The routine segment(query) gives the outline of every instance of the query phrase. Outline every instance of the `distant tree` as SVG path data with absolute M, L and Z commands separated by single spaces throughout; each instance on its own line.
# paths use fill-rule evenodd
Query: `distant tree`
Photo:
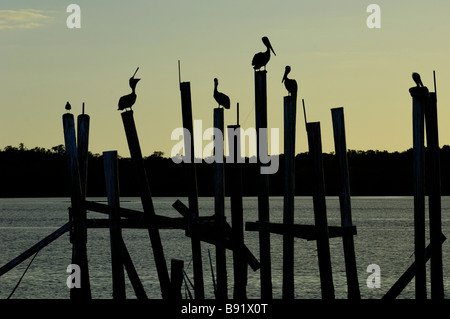
M 65 152 L 65 146 L 62 144 L 55 146 L 51 148 L 51 151 L 54 153 L 60 154 L 64 154 Z
M 154 151 L 150 157 L 155 158 L 162 158 L 164 154 L 164 152 L 160 151 Z

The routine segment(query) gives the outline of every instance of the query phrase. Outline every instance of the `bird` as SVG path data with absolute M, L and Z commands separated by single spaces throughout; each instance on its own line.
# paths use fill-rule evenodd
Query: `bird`
M 128 108 L 132 109 L 131 108 L 134 104 L 136 100 L 137 94 L 136 96 L 135 90 L 137 83 L 141 80 L 138 78 L 134 78 L 134 77 L 137 72 L 139 68 L 140 67 L 138 67 L 133 75 L 129 80 L 129 85 L 132 89 L 132 93 L 129 94 L 121 97 L 119 100 L 118 106 L 118 110 L 123 110 Z
M 413 74 L 412 72 L 412 77 L 418 88 L 419 87 L 423 87 L 423 83 L 422 82 L 419 74 L 415 72 Z
M 254 56 L 252 60 L 253 69 L 258 70 L 262 67 L 264 67 L 264 71 L 266 68 L 266 64 L 269 62 L 270 58 L 270 51 L 272 51 L 274 55 L 276 55 L 270 43 L 269 39 L 265 36 L 262 39 L 262 41 L 266 47 L 267 48 L 265 52 L 260 52 L 254 55 Z
M 284 82 L 285 87 L 291 96 L 292 96 L 296 97 L 297 95 L 298 86 L 296 80 L 294 79 L 290 79 L 286 76 L 290 73 L 291 70 L 291 68 L 290 66 L 286 66 L 285 68 L 285 72 L 282 80 L 282 84 Z
M 71 106 L 69 102 L 67 100 L 66 106 L 65 104 L 65 108 L 68 112 L 69 111 L 71 110 Z
M 226 95 L 225 94 L 218 91 L 217 89 L 218 83 L 218 79 L 216 78 L 214 78 L 214 91 L 213 96 L 219 105 L 219 107 L 222 106 L 227 109 L 230 109 L 230 98 Z

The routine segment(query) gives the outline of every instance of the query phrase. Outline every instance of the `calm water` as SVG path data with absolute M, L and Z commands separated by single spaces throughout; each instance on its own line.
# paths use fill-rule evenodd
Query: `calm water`
M 358 233 L 355 237 L 355 246 L 361 295 L 363 299 L 381 298 L 410 265 L 413 261 L 413 197 L 353 197 L 352 202 L 353 221 Z M 68 198 L 43 198 L 39 199 L 0 199 L 0 267 L 67 222 L 70 203 Z M 12 298 L 69 298 L 69 290 L 66 285 L 67 274 L 66 269 L 71 262 L 71 247 L 67 233 L 39 252 Z M 108 229 L 89 229 L 87 246 L 92 294 L 93 298 L 112 299 L 109 233 Z M 321 298 L 316 246 L 316 241 L 295 240 L 295 298 L 306 299 Z M 123 229 L 123 237 L 148 296 L 152 298 L 160 298 L 160 290 L 147 230 Z M 185 263 L 185 269 L 189 277 L 193 279 L 190 249 L 190 239 L 185 236 L 183 230 L 160 230 L 168 267 L 172 258 L 182 259 Z M 341 238 L 331 238 L 330 245 L 336 298 L 347 298 L 347 290 Z M 277 299 L 281 298 L 282 268 L 282 235 L 271 234 L 273 296 Z M 30 258 L 0 278 L 0 299 L 7 298 L 30 262 Z M 311 197 L 297 197 L 295 203 L 296 224 L 313 224 L 313 206 Z M 206 298 L 214 298 L 208 255 L 208 249 L 214 262 L 214 246 L 202 243 Z M 156 214 L 172 217 L 180 217 L 171 205 L 178 198 L 153 198 Z M 339 200 L 335 197 L 327 197 L 328 225 L 340 226 Z M 446 241 L 443 246 L 445 297 L 450 298 L 450 260 L 449 245 Z M 369 264 L 378 264 L 381 270 L 381 288 L 367 288 L 366 281 L 370 274 L 366 270 Z M 260 298 L 259 271 L 253 272 L 250 267 L 247 294 L 249 298 Z M 257 221 L 257 198 L 244 198 L 244 221 Z M 271 222 L 282 222 L 283 197 L 272 197 L 270 202 Z M 442 197 L 442 215 L 443 233 L 448 237 L 450 226 L 450 197 Z M 210 198 L 199 198 L 200 216 L 213 215 L 214 200 Z M 257 232 L 245 232 L 245 242 L 259 260 Z M 122 207 L 143 210 L 139 198 L 123 198 Z M 233 280 L 231 252 L 228 251 L 229 298 L 232 296 Z M 414 279 L 398 298 L 414 298 Z M 127 277 L 127 298 L 136 298 Z M 105 218 L 103 214 L 89 213 L 89 218 Z M 228 200 L 226 206 L 228 220 L 231 220 Z M 91 198 L 103 202 L 105 198 Z M 186 198 L 179 199 L 188 204 Z M 429 278 L 429 264 L 426 272 Z

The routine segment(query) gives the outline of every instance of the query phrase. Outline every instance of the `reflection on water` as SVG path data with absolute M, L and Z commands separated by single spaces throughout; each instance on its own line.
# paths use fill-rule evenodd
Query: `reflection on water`
M 353 197 L 352 202 L 353 223 L 357 228 L 355 246 L 361 295 L 363 299 L 381 298 L 410 265 L 413 261 L 413 197 Z M 67 222 L 70 200 L 66 198 L 39 198 L 35 199 L 0 199 L 0 267 Z M 67 274 L 66 269 L 71 262 L 71 247 L 67 233 L 39 252 L 12 298 L 69 298 L 69 290 L 66 285 Z M 89 229 L 87 246 L 92 294 L 93 298 L 112 298 L 109 231 L 105 229 Z M 123 237 L 147 294 L 151 298 L 161 298 L 157 274 L 154 265 L 150 242 L 147 230 L 123 229 Z M 295 298 L 304 299 L 321 298 L 320 283 L 315 242 L 295 239 Z M 172 258 L 184 260 L 186 273 L 193 280 L 190 239 L 181 230 L 161 230 L 160 232 L 168 268 Z M 331 238 L 330 245 L 336 298 L 347 299 L 346 280 L 341 238 Z M 271 243 L 273 298 L 280 299 L 282 295 L 282 236 L 271 234 Z M 312 197 L 297 197 L 295 203 L 295 222 L 299 224 L 314 224 Z M 7 298 L 27 266 L 30 258 L 0 278 L 0 299 Z M 214 298 L 208 255 L 208 249 L 214 262 L 215 246 L 202 243 L 206 298 Z M 180 217 L 171 205 L 177 198 L 154 198 L 155 211 L 159 216 Z M 340 226 L 339 201 L 337 197 L 327 197 L 328 225 Z M 250 267 L 246 296 L 253 299 L 260 298 L 259 271 L 253 272 Z M 370 274 L 366 270 L 369 264 L 378 264 L 381 270 L 381 288 L 367 288 L 366 281 Z M 257 198 L 244 198 L 244 221 L 257 221 Z M 272 197 L 270 202 L 271 222 L 282 222 L 283 197 Z M 450 229 L 450 197 L 442 197 L 442 222 L 444 236 Z M 444 288 L 448 299 L 450 287 L 450 282 L 445 275 L 449 271 L 450 258 L 446 241 L 443 247 L 444 269 Z M 200 216 L 213 215 L 214 198 L 199 198 Z M 245 232 L 245 243 L 259 260 L 257 232 Z M 232 254 L 227 251 L 229 298 L 233 295 L 233 279 Z M 122 207 L 143 210 L 140 200 L 136 198 L 123 198 Z M 406 288 L 399 298 L 414 298 L 414 279 Z M 127 278 L 127 298 L 135 298 L 132 287 Z M 226 201 L 227 219 L 231 224 L 230 203 Z M 89 218 L 106 218 L 103 214 L 89 213 Z M 104 198 L 89 199 L 103 201 Z M 183 202 L 187 204 L 187 199 L 181 198 Z

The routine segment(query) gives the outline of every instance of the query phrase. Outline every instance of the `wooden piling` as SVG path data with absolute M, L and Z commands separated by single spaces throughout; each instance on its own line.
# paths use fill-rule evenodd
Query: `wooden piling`
M 231 164 L 227 164 L 230 169 L 230 185 L 234 185 L 230 189 L 231 218 L 232 224 L 233 258 L 234 280 L 234 289 L 233 298 L 241 300 L 243 299 L 247 299 L 246 292 L 248 269 L 244 249 L 244 236 L 243 213 L 242 180 L 242 164 L 239 162 L 241 157 L 241 133 L 240 124 L 235 125 L 227 125 L 228 135 L 229 151 L 232 152 L 233 160 Z M 239 123 L 239 112 L 238 112 L 237 119 L 237 123 Z
M 214 165 L 215 205 L 215 219 L 219 234 L 224 235 L 223 231 L 225 222 L 225 190 L 223 154 L 224 147 L 223 144 L 224 120 L 224 108 L 214 108 L 214 128 L 220 130 L 221 134 L 214 137 L 214 150 L 216 158 Z M 217 278 L 217 293 L 216 298 L 220 300 L 227 299 L 227 279 L 226 256 L 226 249 L 224 241 L 220 241 L 216 246 L 216 256 Z
M 422 300 L 427 298 L 426 283 L 426 266 L 424 262 L 425 250 L 425 200 L 424 177 L 424 112 L 427 104 L 428 96 L 428 89 L 425 87 L 413 87 L 410 91 L 413 101 L 413 151 L 414 157 L 413 161 L 414 177 L 414 235 L 415 257 L 416 262 L 415 289 L 416 299 Z
M 170 297 L 170 281 L 167 267 L 160 236 L 155 219 L 156 215 L 154 209 L 149 183 L 144 165 L 140 146 L 134 119 L 133 115 L 133 111 L 126 111 L 121 113 L 130 152 L 130 154 L 136 170 L 136 178 L 139 186 L 141 199 L 144 211 L 144 217 L 147 225 L 158 275 L 163 299 L 166 299 Z
M 267 152 L 267 146 L 268 142 L 267 137 L 267 82 L 266 77 L 267 71 L 255 71 L 255 122 L 257 138 L 257 144 L 258 166 L 262 166 L 260 159 L 262 153 Z M 260 257 L 261 299 L 272 299 L 272 286 L 270 240 L 270 232 L 262 229 L 259 233 Z M 269 211 L 269 175 L 260 173 L 260 178 L 258 193 L 258 218 L 260 222 L 270 222 Z M 266 148 L 263 150 L 259 149 L 262 144 Z M 267 156 L 267 154 L 262 155 Z
M 77 153 L 78 157 L 79 169 L 81 188 L 81 197 L 83 200 L 86 199 L 87 185 L 88 156 L 89 135 L 90 119 L 89 115 L 85 114 L 78 115 L 77 120 Z M 83 105 L 84 108 L 84 102 Z
M 198 203 L 198 192 L 195 156 L 193 122 L 191 97 L 190 82 L 180 82 L 182 117 L 183 127 L 189 131 L 190 135 L 190 140 L 186 137 L 184 138 L 185 150 L 190 149 L 191 151 L 189 168 L 190 176 L 188 188 L 189 216 L 188 215 L 189 225 L 195 225 L 194 221 L 199 216 Z M 203 271 L 201 249 L 201 243 L 196 234 L 196 230 L 191 228 L 191 244 L 193 264 L 194 280 L 194 288 L 195 298 L 200 300 L 204 298 L 204 288 Z
M 429 174 L 429 204 L 429 212 L 431 255 L 430 261 L 431 299 L 444 299 L 443 274 L 442 249 L 442 244 L 440 239 L 442 231 L 441 212 L 441 191 L 440 168 L 440 153 L 438 133 L 437 101 L 435 92 L 430 92 L 428 102 L 425 111 L 426 130 Z
M 284 99 L 284 180 L 284 195 L 283 218 L 283 223 L 289 227 L 294 224 L 294 209 L 295 187 L 295 144 L 296 122 L 296 96 L 285 96 Z M 283 299 L 294 299 L 294 237 L 290 234 L 285 233 L 283 237 Z
M 90 299 L 91 295 L 89 277 L 86 243 L 87 230 L 86 225 L 86 212 L 84 208 L 82 194 L 79 169 L 77 151 L 76 136 L 75 131 L 74 118 L 72 114 L 66 113 L 63 117 L 64 134 L 66 154 L 69 169 L 71 196 L 71 212 L 72 240 L 72 264 L 76 264 L 80 267 L 81 287 L 71 289 L 70 292 L 71 299 Z
M 340 189 L 339 194 L 341 217 L 341 225 L 344 230 L 352 226 L 351 204 L 350 191 L 350 185 L 348 163 L 345 128 L 344 111 L 342 107 L 331 109 L 332 115 L 335 149 L 338 166 L 339 182 Z M 344 231 L 343 242 L 344 253 L 349 299 L 360 299 L 360 292 L 357 271 L 356 260 L 354 246 L 354 238 L 352 234 Z
M 140 280 L 136 270 L 132 262 L 131 258 L 123 240 L 121 236 L 120 238 L 117 238 L 117 242 L 119 247 L 121 259 L 126 270 L 131 283 L 136 295 L 137 299 L 148 299 L 146 293 Z
M 323 170 L 322 151 L 320 126 L 320 122 L 313 122 L 311 123 L 307 123 L 307 127 L 309 150 L 309 155 L 311 162 L 313 173 L 312 180 L 313 178 L 313 202 L 314 208 L 315 224 L 317 235 L 317 247 L 319 268 L 322 294 L 323 299 L 335 299 L 332 275 L 331 261 L 329 241 L 326 206 L 325 190 Z
M 180 300 L 182 299 L 181 288 L 183 282 L 183 278 L 184 260 L 172 259 L 171 262 L 171 300 Z
M 122 238 L 122 234 L 120 224 L 120 218 L 118 210 L 120 207 L 119 177 L 118 170 L 118 158 L 117 151 L 111 151 L 107 152 L 103 152 L 104 167 L 105 177 L 105 181 L 108 203 L 113 209 L 113 214 L 108 216 L 112 223 L 110 230 L 110 238 L 112 271 L 113 299 L 126 299 L 124 269 L 123 262 L 121 257 L 119 240 Z

